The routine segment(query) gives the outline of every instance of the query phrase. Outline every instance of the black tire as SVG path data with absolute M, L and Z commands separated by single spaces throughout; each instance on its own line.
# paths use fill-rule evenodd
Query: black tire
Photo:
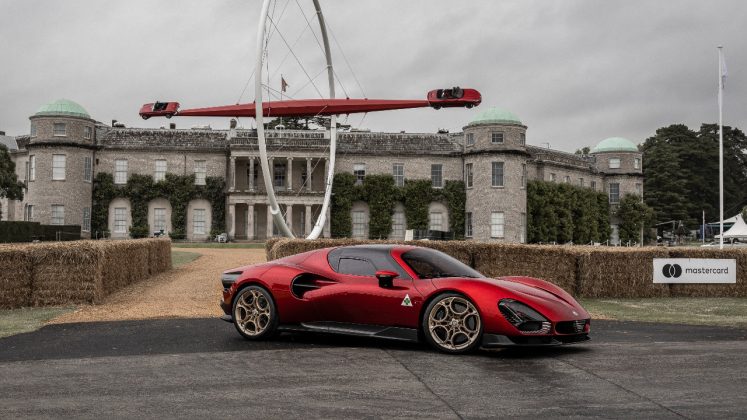
M 252 340 L 261 340 L 274 336 L 277 330 L 278 324 L 278 318 L 276 306 L 271 294 L 261 286 L 251 285 L 239 291 L 234 298 L 232 306 L 232 314 L 234 326 L 237 330 L 245 339 Z
M 483 332 L 483 322 L 475 304 L 468 298 L 458 293 L 448 292 L 438 296 L 430 302 L 425 311 L 421 323 L 421 332 L 427 343 L 435 349 L 442 352 L 452 354 L 464 354 L 474 351 L 481 345 Z

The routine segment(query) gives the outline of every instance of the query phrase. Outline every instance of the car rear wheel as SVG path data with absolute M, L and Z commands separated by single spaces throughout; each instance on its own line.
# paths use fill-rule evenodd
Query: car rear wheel
M 471 352 L 480 345 L 483 329 L 481 317 L 474 304 L 464 296 L 454 293 L 447 293 L 437 297 L 427 307 L 424 315 L 422 325 L 423 333 L 428 343 L 436 349 L 446 353 L 459 354 Z
M 276 308 L 274 302 L 270 293 L 263 288 L 259 286 L 252 285 L 241 290 L 234 299 L 233 310 L 232 310 L 234 325 L 241 335 L 247 339 L 253 340 L 257 340 L 269 337 L 274 333 L 277 328 L 278 320 Z

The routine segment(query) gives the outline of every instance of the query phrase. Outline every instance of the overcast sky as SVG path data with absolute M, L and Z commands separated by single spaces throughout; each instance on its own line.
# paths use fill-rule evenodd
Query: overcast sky
M 457 132 L 480 111 L 493 105 L 513 111 L 528 127 L 527 141 L 537 146 L 548 141 L 553 148 L 570 151 L 611 136 L 623 136 L 639 143 L 664 124 L 685 123 L 696 129 L 702 122 L 717 122 L 717 45 L 724 45 L 728 70 L 725 101 L 725 123 L 747 129 L 747 29 L 747 2 L 740 0 L 718 1 L 615 1 L 577 0 L 549 1 L 321 0 L 325 15 L 346 56 L 334 47 L 333 59 L 343 85 L 352 98 L 363 95 L 346 63 L 346 58 L 369 98 L 423 98 L 428 90 L 455 85 L 479 89 L 484 103 L 476 109 L 390 111 L 350 117 L 350 124 L 378 131 L 434 132 L 441 127 Z M 99 1 L 0 0 L 0 129 L 11 135 L 28 134 L 28 119 L 41 105 L 62 97 L 81 103 L 100 122 L 118 119 L 129 126 L 158 127 L 166 120 L 142 120 L 136 115 L 141 104 L 158 99 L 179 101 L 183 108 L 235 104 L 254 69 L 256 32 L 261 2 L 257 0 L 158 0 Z M 297 92 L 309 80 L 291 55 L 279 66 L 287 51 L 285 40 L 291 45 L 302 34 L 294 49 L 306 72 L 315 77 L 322 68 L 322 56 L 300 12 L 298 2 L 310 18 L 310 0 L 278 0 L 275 16 L 279 29 L 269 43 L 270 84 L 278 89 L 281 72 L 290 85 L 288 92 L 296 98 L 319 97 L 311 84 Z M 207 123 L 216 128 L 227 128 L 228 119 L 176 119 L 178 128 Z M 254 100 L 252 81 L 241 102 Z M 324 76 L 314 80 L 321 90 L 326 89 Z

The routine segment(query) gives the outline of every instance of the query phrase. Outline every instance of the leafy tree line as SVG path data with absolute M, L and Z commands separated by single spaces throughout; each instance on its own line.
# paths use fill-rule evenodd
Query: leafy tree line
M 392 174 L 366 175 L 362 184 L 356 185 L 356 176 L 349 173 L 339 173 L 334 175 L 333 186 L 334 193 L 331 205 L 331 233 L 333 237 L 349 237 L 352 233 L 352 221 L 350 212 L 355 201 L 365 201 L 369 207 L 369 239 L 388 238 L 392 228 L 392 218 L 396 202 L 404 204 L 407 229 L 428 229 L 428 207 L 432 201 L 443 202 L 448 208 L 450 229 L 459 239 L 464 237 L 464 218 L 466 195 L 463 181 L 446 181 L 441 189 L 433 188 L 430 180 L 406 180 L 403 187 L 396 187 Z
M 15 171 L 15 163 L 13 162 L 6 146 L 0 143 L 0 198 L 7 198 L 13 200 L 22 200 L 24 195 L 24 184 L 18 180 Z M 2 214 L 2 210 L 0 207 L 0 215 Z
M 657 130 L 655 135 L 647 139 L 641 147 L 643 154 L 644 188 L 644 202 L 653 209 L 653 222 L 665 222 L 671 220 L 681 220 L 689 227 L 699 226 L 704 210 L 708 221 L 718 220 L 719 198 L 718 178 L 719 156 L 718 137 L 718 124 L 702 124 L 699 130 L 695 131 L 682 124 L 674 124 Z M 733 216 L 747 204 L 747 156 L 744 152 L 747 148 L 747 137 L 740 129 L 724 126 L 724 197 L 725 217 Z
M 591 189 L 562 183 L 555 183 L 535 180 L 527 183 L 527 239 L 529 243 L 549 242 L 566 243 L 571 242 L 579 244 L 608 241 L 610 234 L 610 208 L 608 198 L 605 193 L 595 191 Z

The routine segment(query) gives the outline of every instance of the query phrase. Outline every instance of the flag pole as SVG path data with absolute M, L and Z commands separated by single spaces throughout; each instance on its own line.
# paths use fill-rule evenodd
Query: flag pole
M 720 232 L 719 249 L 723 249 L 723 244 L 724 240 L 723 235 L 724 204 L 723 177 L 723 98 L 724 80 L 723 57 L 723 47 L 718 45 L 719 61 L 719 86 L 718 95 L 719 117 L 719 189 L 720 219 L 719 224 Z

